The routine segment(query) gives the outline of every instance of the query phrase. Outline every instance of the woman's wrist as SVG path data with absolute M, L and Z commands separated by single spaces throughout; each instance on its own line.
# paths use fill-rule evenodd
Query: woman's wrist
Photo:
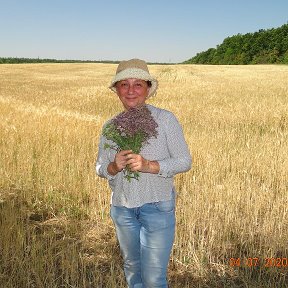
M 120 169 L 119 171 L 115 162 L 110 162 L 107 168 L 108 173 L 113 176 L 114 176 L 121 171 Z
M 150 173 L 150 161 L 146 159 L 145 160 L 145 169 L 146 173 Z
M 145 162 L 146 169 L 144 170 L 148 171 L 145 173 L 157 174 L 159 173 L 160 167 L 159 163 L 156 161 L 152 161 L 146 160 L 146 164 Z

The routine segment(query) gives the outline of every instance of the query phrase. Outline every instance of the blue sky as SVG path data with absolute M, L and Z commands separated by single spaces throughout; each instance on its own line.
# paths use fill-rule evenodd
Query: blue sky
M 166 0 L 148 0 L 144 1 L 136 0 L 43 0 L 0 0 L 0 57 L 18 57 L 93 60 L 122 60 L 136 57 L 151 62 L 182 62 L 194 56 L 199 52 L 215 47 L 227 37 L 240 33 L 256 32 L 260 29 L 267 29 L 279 27 L 288 22 L 288 0 L 178 0 L 172 1 Z

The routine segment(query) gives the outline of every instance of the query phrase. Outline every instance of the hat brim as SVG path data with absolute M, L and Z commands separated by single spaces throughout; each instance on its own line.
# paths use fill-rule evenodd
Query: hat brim
M 113 92 L 117 93 L 115 85 L 117 82 L 131 78 L 144 80 L 145 81 L 150 81 L 151 85 L 147 98 L 154 96 L 155 96 L 157 88 L 158 88 L 158 81 L 148 73 L 148 72 L 141 69 L 135 68 L 128 68 L 116 74 L 111 83 L 109 87 Z

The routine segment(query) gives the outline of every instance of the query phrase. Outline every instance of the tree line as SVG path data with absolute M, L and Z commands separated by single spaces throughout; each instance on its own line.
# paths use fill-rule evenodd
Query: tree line
M 212 64 L 219 65 L 223 64 L 226 65 L 235 64 L 233 65 L 242 64 L 288 64 L 288 24 L 285 24 L 278 28 L 267 29 L 267 30 L 262 29 L 255 33 L 239 34 L 225 38 L 222 44 L 216 46 L 216 48 L 211 48 L 206 51 L 199 53 L 194 57 L 184 62 L 186 64 Z
M 278 28 L 266 29 L 268 30 L 261 29 L 257 32 L 244 34 L 238 34 L 224 39 L 223 43 L 198 54 L 187 61 L 183 62 L 185 64 L 213 64 L 217 65 L 258 64 L 288 64 L 288 23 Z M 114 61 L 106 60 L 102 61 L 84 60 L 63 60 L 51 59 L 29 58 L 21 58 L 13 57 L 1 58 L 0 56 L 0 64 L 36 63 L 119 63 L 119 61 Z M 170 64 L 168 63 L 148 63 L 151 64 Z
M 33 63 L 119 63 L 119 61 L 115 61 L 105 60 L 101 61 L 87 60 L 67 60 L 49 59 L 31 58 L 27 58 L 9 57 L 0 57 L 0 64 L 14 64 Z
M 49 59 L 33 58 L 29 58 L 9 57 L 0 57 L 0 64 L 11 64 L 40 63 L 98 63 L 115 64 L 119 64 L 120 61 L 108 60 L 67 60 Z M 156 62 L 147 62 L 147 64 L 153 65 L 151 64 L 171 65 L 176 63 L 166 63 L 160 62 L 162 63 Z

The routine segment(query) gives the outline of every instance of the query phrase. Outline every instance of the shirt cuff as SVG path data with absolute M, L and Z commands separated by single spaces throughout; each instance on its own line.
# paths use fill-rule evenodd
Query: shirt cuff
M 168 172 L 168 166 L 166 161 L 164 160 L 160 160 L 160 161 L 158 160 L 159 165 L 160 169 L 159 168 L 158 176 L 165 178 L 171 177 L 170 176 Z
M 98 174 L 97 172 L 98 175 L 108 179 L 108 180 L 112 180 L 115 179 L 117 174 L 115 175 L 114 176 L 109 174 L 107 169 L 109 164 L 110 163 L 106 164 L 107 163 L 103 164 L 98 168 L 99 170 Z

